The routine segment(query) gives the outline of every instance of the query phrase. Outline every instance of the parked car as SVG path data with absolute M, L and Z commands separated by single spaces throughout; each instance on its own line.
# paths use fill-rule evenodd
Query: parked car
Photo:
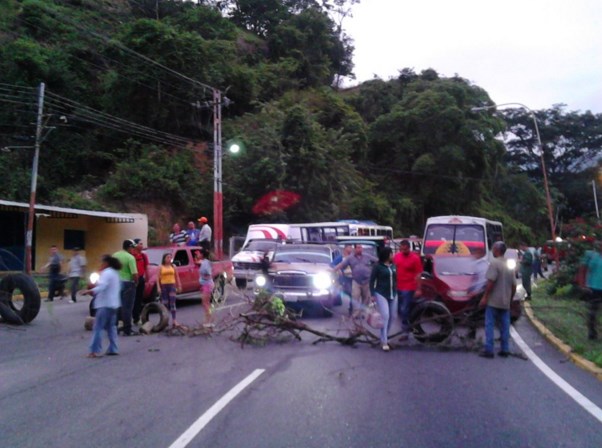
M 339 257 L 341 249 L 335 244 L 292 244 L 277 245 L 267 267 L 264 272 L 256 276 L 254 291 L 256 296 L 266 289 L 281 297 L 286 303 L 295 303 L 306 306 L 320 305 L 322 312 L 325 316 L 331 316 L 333 307 L 341 304 L 340 293 L 332 267 L 333 260 Z
M 233 270 L 236 286 L 241 289 L 252 288 L 253 286 L 255 277 L 260 273 L 265 256 L 270 257 L 277 245 L 282 244 L 281 241 L 273 239 L 255 239 L 247 242 L 237 254 L 232 257 Z
M 155 301 L 158 296 L 157 285 L 157 278 L 160 264 L 164 254 L 171 253 L 174 266 L 175 266 L 179 276 L 181 284 L 181 291 L 176 298 L 181 299 L 190 299 L 188 298 L 200 299 L 199 276 L 199 268 L 194 261 L 194 251 L 201 248 L 193 246 L 165 246 L 163 247 L 151 247 L 145 250 L 149 260 L 149 265 L 147 269 L 144 297 L 145 302 Z M 226 283 L 232 282 L 233 274 L 233 269 L 231 261 L 212 261 L 212 273 L 215 285 L 211 301 L 220 302 L 224 300 L 226 295 Z

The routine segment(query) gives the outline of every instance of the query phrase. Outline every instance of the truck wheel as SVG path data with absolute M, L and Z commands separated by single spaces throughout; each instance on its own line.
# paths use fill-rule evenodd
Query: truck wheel
M 159 322 L 152 327 L 151 332 L 160 332 L 168 326 L 170 313 L 164 305 L 158 302 L 152 302 L 145 305 L 142 310 L 140 318 L 143 324 L 149 321 L 149 314 L 154 313 L 159 314 Z
M 21 273 L 4 276 L 0 281 L 0 291 L 6 294 L 2 295 L 8 297 L 8 305 L 20 319 L 24 323 L 28 323 L 34 320 L 38 314 L 41 306 L 41 299 L 38 287 L 32 277 Z M 22 302 L 16 302 L 12 300 L 12 296 L 15 290 L 19 290 L 23 297 Z
M 212 292 L 211 301 L 213 304 L 218 305 L 225 303 L 226 297 L 225 278 L 221 275 L 220 275 L 214 279 L 214 287 Z
M 410 322 L 415 339 L 423 343 L 439 343 L 445 341 L 452 333 L 454 326 L 454 322 L 452 314 L 445 305 L 439 302 L 431 301 L 426 301 L 416 305 L 412 311 L 410 317 Z

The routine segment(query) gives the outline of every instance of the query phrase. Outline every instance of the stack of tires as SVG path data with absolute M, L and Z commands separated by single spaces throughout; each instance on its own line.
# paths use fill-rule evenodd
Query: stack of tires
M 31 276 L 21 273 L 5 275 L 0 280 L 0 316 L 3 321 L 11 324 L 20 325 L 28 323 L 34 320 L 39 312 L 41 304 L 41 296 L 37 285 Z M 19 302 L 12 301 L 15 290 L 19 290 L 23 297 L 20 306 L 18 306 Z

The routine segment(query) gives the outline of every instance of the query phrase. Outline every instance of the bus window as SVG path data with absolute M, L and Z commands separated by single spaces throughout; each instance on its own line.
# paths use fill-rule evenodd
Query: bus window
M 335 242 L 336 242 L 336 238 L 337 232 L 336 228 L 332 227 L 327 227 L 323 228 L 324 237 L 324 241 Z
M 311 242 L 319 242 L 323 241 L 320 228 L 309 228 L 307 229 L 308 235 L 308 241 Z

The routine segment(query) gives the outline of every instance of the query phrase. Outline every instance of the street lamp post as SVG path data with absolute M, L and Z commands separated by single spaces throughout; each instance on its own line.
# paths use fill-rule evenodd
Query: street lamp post
M 494 109 L 503 106 L 518 106 L 528 111 L 533 121 L 540 154 L 540 158 L 546 198 L 552 241 L 556 242 L 556 235 L 552 204 L 548 181 L 547 172 L 545 163 L 543 147 L 535 114 L 531 109 L 522 103 L 513 102 L 511 103 L 505 103 L 488 106 L 476 107 L 471 108 L 472 112 Z M 558 262 L 558 252 L 556 249 L 556 262 Z M 558 264 L 556 264 L 556 268 L 558 268 Z

